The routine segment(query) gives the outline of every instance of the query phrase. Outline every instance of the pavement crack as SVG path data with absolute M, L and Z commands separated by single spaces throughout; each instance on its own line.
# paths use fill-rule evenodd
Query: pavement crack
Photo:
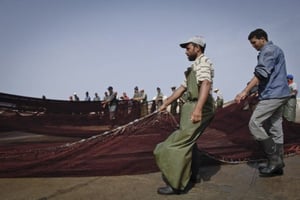
M 83 183 L 78 184 L 68 188 L 62 189 L 57 190 L 56 192 L 50 195 L 36 199 L 39 200 L 47 200 L 52 199 L 64 194 L 69 193 L 80 188 L 86 187 L 87 186 L 91 184 L 100 179 L 101 178 L 97 178 L 90 180 Z

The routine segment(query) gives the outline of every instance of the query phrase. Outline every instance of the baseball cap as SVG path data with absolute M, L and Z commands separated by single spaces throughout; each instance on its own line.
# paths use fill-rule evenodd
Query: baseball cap
M 204 38 L 201 36 L 195 36 L 191 38 L 185 42 L 180 44 L 181 47 L 184 48 L 190 43 L 192 43 L 200 45 L 201 47 L 205 47 L 206 45 Z
M 293 80 L 293 75 L 292 74 L 288 74 L 287 77 L 287 79 Z

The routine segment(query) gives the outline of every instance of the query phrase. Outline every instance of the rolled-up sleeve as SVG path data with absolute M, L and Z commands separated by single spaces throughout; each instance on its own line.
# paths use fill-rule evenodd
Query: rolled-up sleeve
M 261 52 L 258 57 L 258 63 L 256 67 L 255 66 L 254 75 L 260 80 L 264 80 L 268 79 L 270 75 L 274 69 L 275 63 L 274 55 L 273 53 L 269 51 L 264 51 L 266 52 Z

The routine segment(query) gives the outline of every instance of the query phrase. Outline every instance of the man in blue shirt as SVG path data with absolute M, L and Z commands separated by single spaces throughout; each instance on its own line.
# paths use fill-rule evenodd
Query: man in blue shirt
M 249 124 L 249 128 L 251 133 L 254 137 L 262 146 L 267 157 L 268 162 L 266 164 L 259 166 L 260 176 L 269 176 L 282 175 L 284 166 L 283 159 L 283 136 L 282 123 L 283 105 L 287 102 L 289 95 L 289 88 L 286 79 L 287 74 L 285 60 L 283 51 L 277 46 L 270 41 L 268 41 L 268 35 L 263 29 L 256 29 L 249 34 L 248 39 L 254 48 L 259 52 L 257 65 L 254 70 L 254 76 L 244 90 L 236 96 L 235 100 L 237 103 L 246 98 L 253 87 L 258 86 L 259 101 L 251 117 Z

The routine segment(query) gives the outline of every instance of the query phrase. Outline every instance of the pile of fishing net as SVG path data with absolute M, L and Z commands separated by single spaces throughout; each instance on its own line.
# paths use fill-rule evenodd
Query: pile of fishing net
M 67 140 L 65 138 L 61 140 L 37 142 L 38 141 L 24 141 L 0 143 L 0 177 L 42 177 L 65 176 L 78 176 L 113 175 L 136 174 L 154 172 L 158 170 L 154 160 L 153 151 L 156 145 L 168 137 L 168 135 L 178 128 L 178 120 L 168 112 L 161 113 L 155 112 L 146 116 L 123 125 L 111 130 L 97 134 L 87 138 Z M 261 159 L 263 158 L 263 153 L 259 146 L 254 140 L 248 130 L 248 123 L 251 113 L 251 109 L 244 109 L 242 104 L 238 105 L 234 103 L 230 105 L 218 110 L 213 121 L 197 142 L 198 148 L 202 153 L 218 161 L 229 163 L 238 163 Z M 284 121 L 283 125 L 285 136 L 285 156 L 299 154 L 300 140 L 300 124 Z

